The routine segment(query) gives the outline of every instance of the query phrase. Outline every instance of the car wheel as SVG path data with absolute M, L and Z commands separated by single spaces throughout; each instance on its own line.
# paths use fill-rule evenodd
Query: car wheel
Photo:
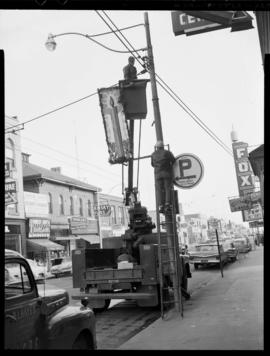
M 194 265 L 195 270 L 198 270 L 199 265 L 196 263 Z
M 91 341 L 84 335 L 79 335 L 75 341 L 72 346 L 72 349 L 79 350 L 88 350 L 93 349 L 93 345 Z

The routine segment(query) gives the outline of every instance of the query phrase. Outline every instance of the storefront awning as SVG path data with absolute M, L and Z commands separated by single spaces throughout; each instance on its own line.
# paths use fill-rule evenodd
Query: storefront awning
M 87 241 L 92 244 L 99 244 L 100 242 L 100 237 L 97 235 L 91 235 L 93 236 L 87 235 L 77 235 L 78 238 L 83 239 Z
M 28 239 L 27 242 L 27 247 L 28 251 L 41 251 L 39 250 L 48 251 L 58 251 L 66 249 L 61 245 L 53 242 L 47 239 Z
M 68 235 L 70 236 L 59 236 L 55 237 L 55 241 L 63 241 L 76 240 L 80 238 L 80 237 L 72 235 Z

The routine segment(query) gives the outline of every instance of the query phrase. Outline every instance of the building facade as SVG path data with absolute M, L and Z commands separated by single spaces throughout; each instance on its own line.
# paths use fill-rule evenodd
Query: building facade
M 121 236 L 125 231 L 128 227 L 129 222 L 128 211 L 128 207 L 124 203 L 123 198 L 103 193 L 99 193 L 99 207 L 98 212 L 99 210 L 100 231 L 100 235 L 102 239 L 104 238 L 116 236 Z
M 19 124 L 18 118 L 5 116 L 5 129 L 7 130 L 5 134 L 5 248 L 16 250 L 25 256 L 26 250 L 26 241 L 25 220 L 24 207 L 23 182 L 21 152 L 21 139 L 19 129 L 15 132 L 9 131 L 8 128 Z
M 70 255 L 72 250 L 76 248 L 93 247 L 100 246 L 100 232 L 98 215 L 95 214 L 94 208 L 98 203 L 98 194 L 99 188 L 61 174 L 61 167 L 55 167 L 50 170 L 30 163 L 28 154 L 22 154 L 23 160 L 23 179 L 24 191 L 32 193 L 39 194 L 40 198 L 45 195 L 47 199 L 48 216 L 49 225 L 46 220 L 41 222 L 44 217 L 43 215 L 33 216 L 28 214 L 27 225 L 27 239 L 29 247 L 35 243 L 41 247 L 45 244 L 52 254 L 51 259 L 55 256 L 59 257 L 59 245 L 63 247 L 61 249 L 65 255 Z M 35 237 L 29 235 L 31 226 L 42 226 L 39 224 L 50 226 L 50 230 L 49 237 Z

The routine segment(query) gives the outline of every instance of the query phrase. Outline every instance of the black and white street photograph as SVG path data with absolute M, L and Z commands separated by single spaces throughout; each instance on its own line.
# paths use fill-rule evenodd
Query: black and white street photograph
M 264 347 L 264 125 L 268 114 L 266 88 L 270 44 L 270 6 L 253 6 L 212 7 L 211 2 L 204 8 L 171 2 L 171 7 L 127 6 L 128 1 L 118 2 L 118 7 L 82 8 L 74 6 L 75 1 L 24 1 L 32 6 L 13 6 L 0 8 L 0 42 L 1 84 L 4 94 L 5 221 L 3 245 L 5 276 L 4 297 L 4 349 L 87 350 L 190 350 L 263 351 Z

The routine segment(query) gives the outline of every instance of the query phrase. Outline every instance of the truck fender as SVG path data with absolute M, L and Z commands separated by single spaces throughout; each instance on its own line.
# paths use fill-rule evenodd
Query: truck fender
M 92 346 L 94 348 L 96 347 L 95 328 L 95 319 L 93 311 L 90 308 L 81 306 L 71 306 L 69 305 L 64 307 L 59 311 L 55 313 L 47 319 L 48 340 L 49 348 L 60 349 L 66 348 L 67 349 L 71 349 L 75 341 L 78 337 L 82 333 L 91 340 Z

